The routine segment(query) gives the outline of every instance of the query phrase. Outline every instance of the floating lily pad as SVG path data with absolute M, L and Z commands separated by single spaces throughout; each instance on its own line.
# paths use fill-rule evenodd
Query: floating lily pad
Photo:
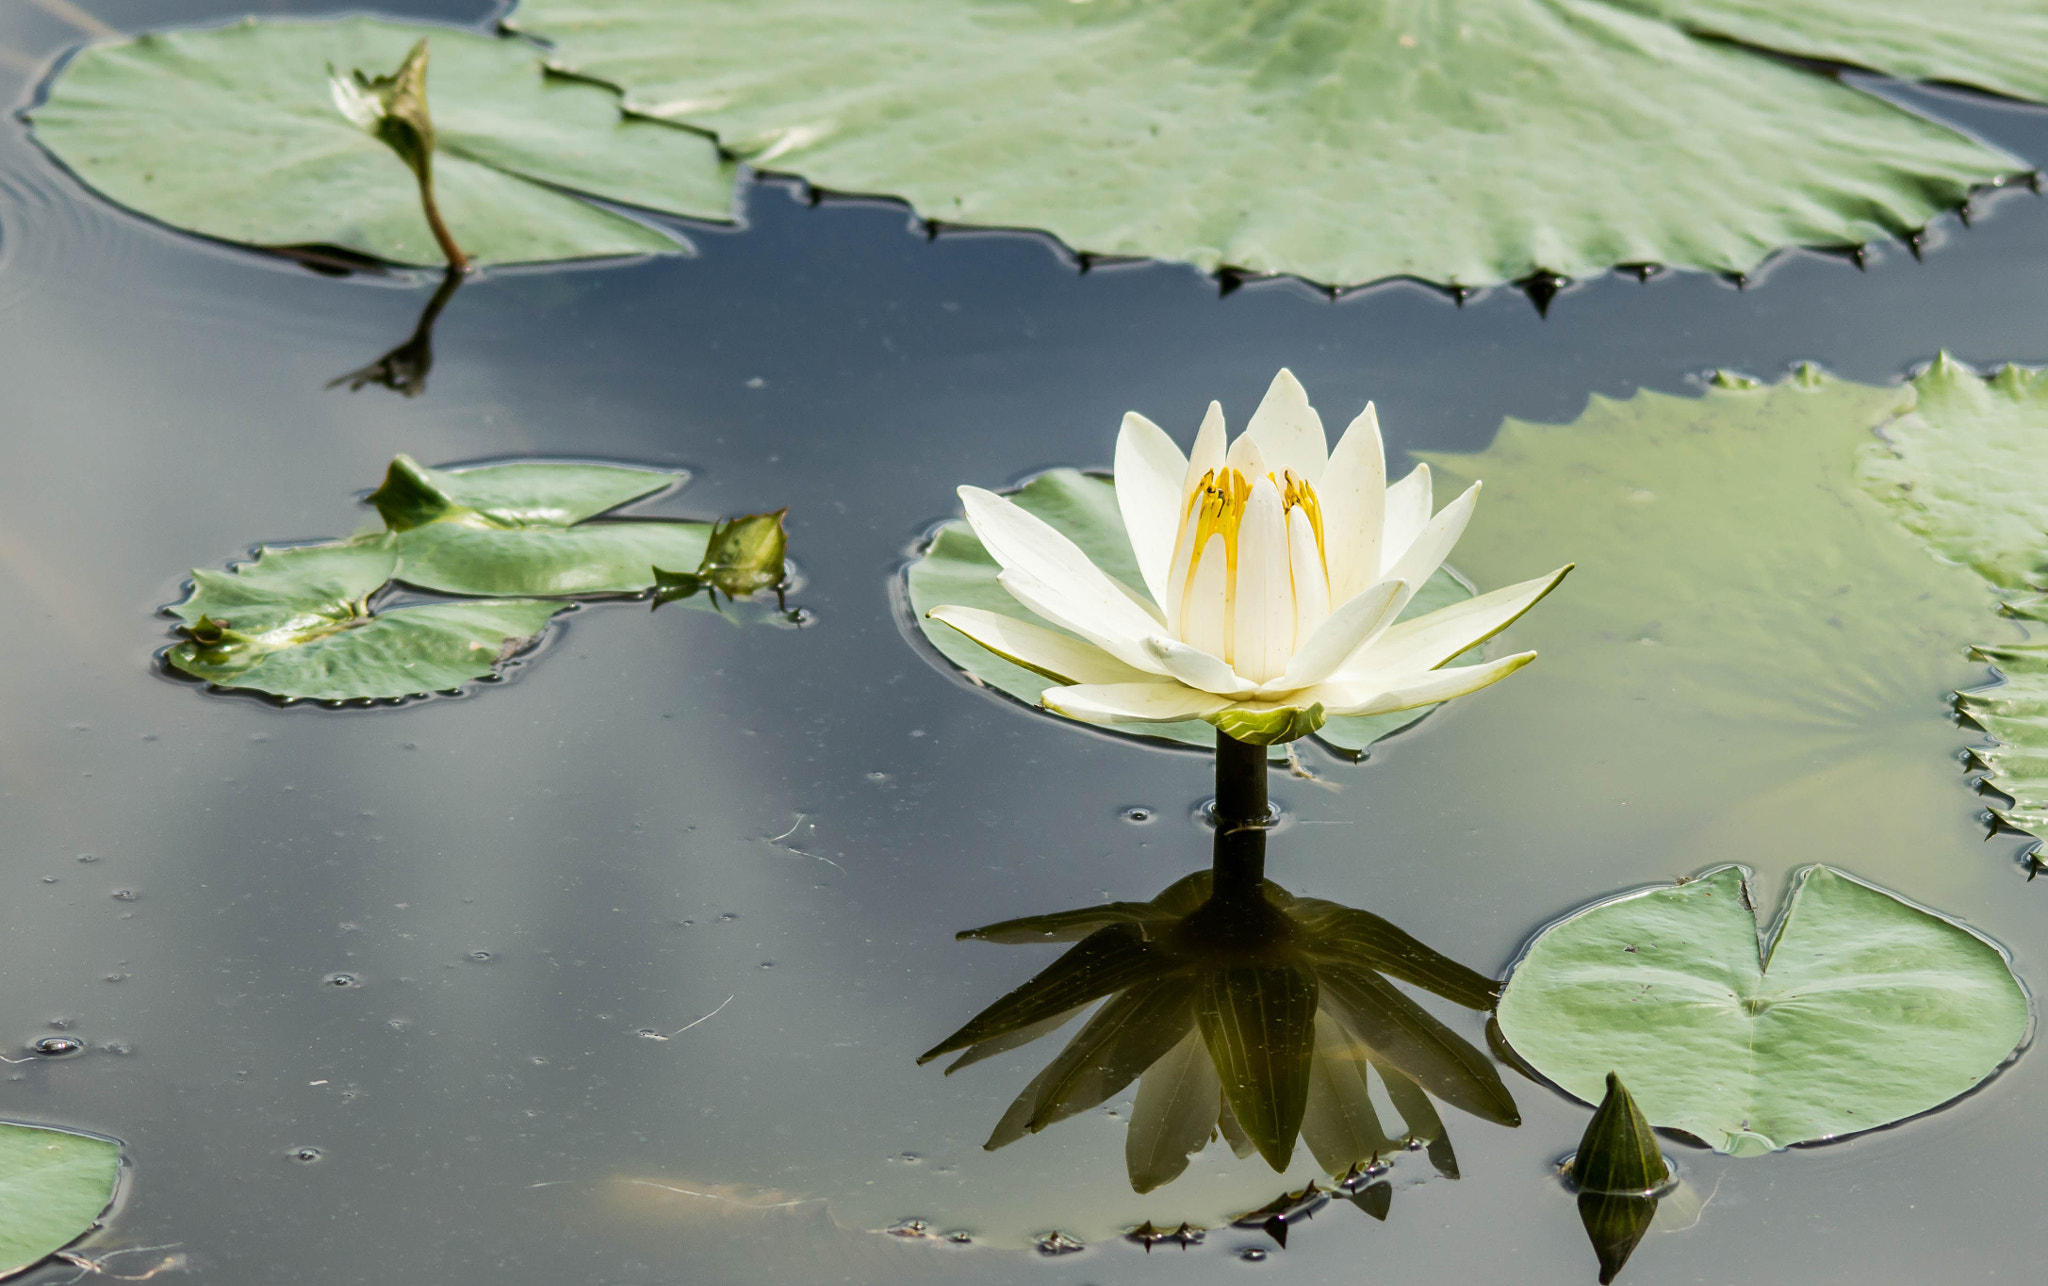
M 2001 594 L 2048 587 L 2048 373 L 2008 365 L 1986 380 L 1944 354 L 1912 384 L 1918 398 L 1914 410 L 1884 427 L 1884 442 L 1867 445 L 1858 463 L 1863 483 L 1938 555 L 1970 567 Z M 2038 640 L 2042 626 L 2048 626 L 2048 599 L 2030 596 L 2004 605 L 2006 614 L 2034 623 L 2035 641 L 1974 646 L 1972 656 L 1996 665 L 2004 682 L 1959 693 L 1958 709 L 1998 742 L 1972 751 L 1973 766 L 1986 772 L 1987 783 L 2013 801 L 1990 809 L 2002 822 L 2040 838 L 2048 838 L 2048 645 Z
M 112 1201 L 118 1176 L 119 1151 L 112 1141 L 65 1131 L 0 1122 L 0 1277 L 11 1276 L 36 1264 L 93 1229 Z
M 997 582 L 999 568 L 964 519 L 943 525 L 924 552 L 907 570 L 907 597 L 925 637 L 948 660 L 981 682 L 1037 709 L 1048 679 L 1005 660 L 943 623 L 927 619 L 926 612 L 945 603 L 1009 614 L 1018 615 L 1017 601 Z M 1071 469 L 1054 469 L 1038 476 L 1010 496 L 1017 504 L 1069 536 L 1099 568 L 1129 585 L 1143 584 L 1117 504 L 1112 480 Z M 1315 737 L 1341 752 L 1357 755 L 1379 738 L 1410 725 L 1428 713 L 1434 706 L 1382 715 L 1332 717 L 1325 722 Z M 1442 568 L 1426 583 L 1403 613 L 1404 620 L 1471 598 L 1473 591 L 1455 572 Z M 1142 735 L 1209 748 L 1216 746 L 1216 729 L 1200 720 L 1146 726 Z M 1449 664 L 1469 664 L 1479 659 L 1476 651 Z
M 696 567 L 705 554 L 711 524 L 646 520 L 585 524 L 585 520 L 675 484 L 678 475 L 632 468 L 564 463 L 519 463 L 458 470 L 428 470 L 403 454 L 393 461 L 384 483 L 371 498 L 395 536 L 399 580 L 425 590 L 468 595 L 543 596 L 642 592 L 656 585 L 655 567 Z
M 373 612 L 368 600 L 386 584 L 396 564 L 394 537 L 381 535 L 350 542 L 262 551 L 255 562 L 231 572 L 195 571 L 193 594 L 170 610 L 186 623 L 186 639 L 167 650 L 166 659 L 179 670 L 223 687 L 250 689 L 289 699 L 390 699 L 450 690 L 493 674 L 500 663 L 528 645 L 568 603 L 516 599 L 463 603 L 435 603 Z
M 836 191 L 897 195 L 933 221 L 1047 229 L 1078 251 L 1163 258 L 1349 284 L 1403 274 L 1468 287 L 1645 261 L 1743 274 L 1784 245 L 1853 245 L 1919 228 L 1978 186 L 2028 169 L 2016 158 L 1772 55 L 1770 49 L 1841 47 L 1907 75 L 2039 88 L 2048 32 L 2015 0 L 1961 20 L 1939 0 L 1851 6 L 1842 0 L 1798 0 L 1754 9 L 1767 33 L 1756 49 L 1691 34 L 1752 5 L 1536 0 L 1421 5 L 1364 0 L 1298 0 L 1249 8 L 1235 1 L 873 0 L 822 7 L 806 0 L 739 0 L 678 6 L 666 0 L 523 0 L 513 20 L 554 43 L 560 65 L 623 87 L 631 109 L 711 131 L 741 158 Z
M 1516 1052 L 1542 1074 L 1582 1100 L 1599 1101 L 1609 1071 L 1620 1074 L 1651 1124 L 1692 1134 L 1724 1153 L 1752 1155 L 1872 1129 L 1933 1109 L 1970 1090 L 1998 1069 L 2026 1035 L 2030 1021 L 2027 997 L 1998 948 L 1969 930 L 1874 886 L 1821 865 L 1797 873 L 1782 917 L 1761 950 L 1744 868 L 1728 865 L 1686 882 L 1640 890 L 1584 909 L 1539 934 L 1511 974 L 1498 1009 L 1499 1027 Z
M 330 95 L 329 70 L 388 72 L 422 36 L 430 40 L 428 86 L 436 137 L 434 179 L 440 207 L 461 246 L 478 262 L 507 262 L 688 251 L 686 240 L 601 207 L 582 196 L 707 219 L 729 219 L 733 171 L 704 135 L 623 113 L 617 95 L 598 85 L 545 74 L 532 45 L 452 29 L 355 18 L 325 22 L 243 22 L 219 29 L 168 32 L 85 48 L 65 67 L 32 117 L 36 137 L 95 190 L 139 212 L 205 235 L 263 246 L 331 246 L 398 263 L 438 263 L 443 258 L 424 217 L 414 175 L 388 147 L 343 114 Z

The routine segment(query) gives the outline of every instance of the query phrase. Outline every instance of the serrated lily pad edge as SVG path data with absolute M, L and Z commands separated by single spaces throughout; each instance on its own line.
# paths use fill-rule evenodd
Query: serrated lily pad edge
M 2012 952 L 2002 943 L 1961 918 L 1829 863 L 1808 863 L 1791 872 L 1768 926 L 1759 923 L 1758 944 L 1760 960 L 1767 960 L 1778 939 L 1798 888 L 1818 868 L 1895 900 L 1970 935 L 1996 952 L 2026 1003 L 2027 1024 L 2009 1054 L 1970 1088 L 1911 1116 L 1825 1139 L 1794 1142 L 1783 1149 L 1829 1146 L 1907 1124 L 1945 1110 L 1978 1093 L 1999 1078 L 2031 1048 L 2041 1021 L 2033 989 L 2015 967 Z M 1724 862 L 1705 867 L 1685 876 L 1636 885 L 1557 915 L 1532 931 L 1499 973 L 1504 992 L 1539 941 L 1550 932 L 1583 916 L 1638 897 L 1699 881 L 1731 869 L 1739 872 L 1744 906 L 1754 918 L 1757 909 L 1750 884 L 1757 870 L 1740 862 Z M 1493 1013 L 1487 1020 L 1488 1045 L 1492 1053 L 1531 1080 L 1574 1104 L 1597 1107 L 1569 1091 L 1538 1070 L 1511 1045 Z M 1688 1132 L 1672 1127 L 1652 1126 L 1655 1133 L 1706 1149 L 1710 1146 Z

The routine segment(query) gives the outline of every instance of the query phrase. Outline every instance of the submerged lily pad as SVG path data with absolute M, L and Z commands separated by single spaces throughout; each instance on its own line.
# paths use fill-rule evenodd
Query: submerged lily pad
M 389 71 L 421 37 L 430 39 L 429 95 L 435 127 L 434 182 L 441 209 L 461 246 L 482 263 L 688 251 L 686 240 L 601 207 L 584 196 L 706 219 L 730 219 L 733 170 L 704 135 L 623 113 L 616 94 L 598 85 L 546 74 L 532 45 L 451 29 L 352 18 L 326 22 L 242 22 L 224 28 L 167 32 L 88 47 L 70 61 L 31 116 L 36 137 L 89 185 L 129 208 L 205 235 L 263 246 L 333 246 L 396 263 L 433 264 L 443 259 L 423 214 L 414 174 L 385 144 L 344 115 L 330 94 L 330 70 Z
M 1872 1129 L 1933 1109 L 1968 1091 L 1995 1071 L 2023 1039 L 2031 1022 L 2027 998 L 1998 948 L 1968 929 L 1824 865 L 1797 874 L 1782 917 L 1761 951 L 1744 867 L 1726 866 L 1680 884 L 1656 886 L 1595 904 L 1541 932 L 1512 970 L 1498 1009 L 1499 1027 L 1516 1052 L 1542 1074 L 1578 1098 L 1598 1102 L 1610 1070 L 1621 1076 L 1653 1126 L 1685 1131 L 1724 1153 L 1752 1155 Z
M 1035 708 L 1049 681 L 992 653 L 946 624 L 929 619 L 925 614 L 942 603 L 973 607 L 1015 616 L 1020 610 L 1016 601 L 997 581 L 999 568 L 964 519 L 944 524 L 906 573 L 907 597 L 922 633 L 944 657 L 977 680 Z M 1009 495 L 1017 504 L 1072 538 L 1099 568 L 1129 585 L 1143 584 L 1109 478 L 1061 468 L 1040 475 Z M 1435 706 L 1380 715 L 1330 717 L 1314 736 L 1332 748 L 1356 756 L 1377 739 L 1414 723 Z M 1454 572 L 1442 568 L 1417 593 L 1402 618 L 1416 617 L 1471 597 L 1473 590 Z M 1182 723 L 1146 725 L 1142 735 L 1208 748 L 1216 746 L 1216 729 L 1198 719 Z M 1471 664 L 1479 658 L 1476 651 L 1449 664 Z
M 1854 245 L 1919 228 L 1980 185 L 2027 170 L 2024 162 L 1770 53 L 1833 50 L 1902 74 L 2040 91 L 2048 31 L 2016 0 L 1959 19 L 1939 0 L 1851 6 L 1843 0 L 1788 0 L 1780 4 L 1502 0 L 1454 5 L 1308 0 L 1249 7 L 1235 1 L 877 0 L 821 7 L 806 0 L 739 0 L 678 6 L 666 0 L 523 0 L 513 20 L 554 43 L 560 65 L 623 87 L 631 109 L 711 131 L 739 157 L 837 191 L 901 196 L 929 220 L 1046 229 L 1080 252 L 1156 257 L 1348 284 L 1404 274 L 1467 287 L 1644 261 L 1743 274 L 1784 245 Z M 1756 49 L 1691 33 L 1755 15 Z
M 1986 380 L 1945 354 L 1912 383 L 1918 398 L 1914 410 L 1883 428 L 1884 443 L 1869 443 L 1859 461 L 1859 475 L 1866 486 L 1938 555 L 1970 567 L 2001 594 L 2048 587 L 2048 381 L 2048 373 L 2008 365 Z M 2002 822 L 2040 838 L 2048 838 L 2048 646 L 2038 637 L 2048 622 L 2048 599 L 2031 596 L 2004 604 L 2005 614 L 2033 623 L 2034 642 L 1977 645 L 1970 654 L 1999 668 L 2003 683 L 1958 693 L 1958 709 L 1998 743 L 1971 751 L 1973 765 L 1986 773 L 1986 783 L 2012 800 L 1990 809 Z
M 391 699 L 449 690 L 494 673 L 500 663 L 529 644 L 568 603 L 516 599 L 465 603 L 434 603 L 373 612 L 368 600 L 384 587 L 396 565 L 394 538 L 383 534 L 346 543 L 262 550 L 257 560 L 232 572 L 195 571 L 193 594 L 170 610 L 186 623 L 186 640 L 171 647 L 165 657 L 178 670 L 223 687 L 250 689 L 293 700 Z
M 65 1131 L 0 1122 L 0 1277 L 11 1276 L 35 1265 L 91 1230 L 112 1201 L 119 1169 L 119 1150 L 112 1141 Z

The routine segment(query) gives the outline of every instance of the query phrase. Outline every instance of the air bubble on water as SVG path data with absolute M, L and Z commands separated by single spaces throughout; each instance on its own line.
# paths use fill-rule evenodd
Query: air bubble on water
M 133 902 L 139 899 L 139 893 L 132 889 L 116 889 L 111 895 L 113 899 L 125 902 Z
M 470 961 L 478 963 L 486 963 L 492 960 L 492 953 L 484 950 L 474 950 L 467 953 L 467 957 Z
M 92 863 L 99 860 L 96 854 L 84 853 L 77 856 L 76 860 L 81 863 Z
M 76 1038 L 67 1036 L 48 1036 L 35 1041 L 30 1048 L 36 1053 L 48 1057 L 59 1057 L 79 1053 L 85 1049 L 84 1042 Z
M 763 970 L 771 969 L 775 966 L 773 961 L 762 961 L 759 966 Z
M 878 771 L 872 771 L 864 775 L 865 779 L 872 783 L 879 784 L 888 783 L 891 779 L 890 774 Z
M 736 912 L 724 912 L 718 917 L 720 922 L 729 923 L 737 920 L 739 917 Z
M 1149 807 L 1141 806 L 1132 806 L 1121 810 L 1120 815 L 1124 820 L 1136 824 L 1144 824 L 1153 821 L 1156 815 L 1155 810 Z
M 537 1067 L 548 1065 L 548 1060 L 542 1056 L 532 1056 L 529 1060 L 531 1064 Z
M 324 1155 L 323 1150 L 317 1147 L 308 1145 L 303 1145 L 292 1149 L 289 1153 L 290 1159 L 300 1163 L 312 1163 L 321 1160 Z
M 120 972 L 116 971 L 105 975 L 104 980 L 110 983 L 119 983 L 128 979 L 131 975 L 125 972 Z
M 53 885 L 59 882 L 58 877 L 52 876 L 43 876 L 41 882 L 46 885 Z
M 413 1024 L 413 1020 L 403 1017 L 393 1017 L 386 1020 L 386 1027 L 395 1032 L 402 1032 L 408 1030 Z
M 1265 1248 L 1253 1246 L 1242 1249 L 1239 1253 L 1239 1258 L 1247 1262 L 1264 1262 L 1268 1257 L 1269 1252 Z
M 950 1243 L 957 1245 L 967 1245 L 972 1243 L 972 1234 L 965 1230 L 953 1230 L 944 1234 L 944 1239 Z
M 105 1043 L 100 1047 L 110 1054 L 118 1056 L 126 1056 L 133 1053 L 133 1046 L 126 1041 L 115 1041 Z
M 337 972 L 327 975 L 323 981 L 327 985 L 338 988 L 350 988 L 360 986 L 360 979 L 355 975 L 344 972 Z

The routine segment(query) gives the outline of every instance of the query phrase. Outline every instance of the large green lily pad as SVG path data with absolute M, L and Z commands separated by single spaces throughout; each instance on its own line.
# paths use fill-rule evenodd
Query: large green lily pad
M 342 114 L 330 95 L 329 71 L 390 72 L 422 36 L 430 40 L 428 88 L 437 141 L 433 172 L 440 206 L 460 245 L 478 262 L 507 262 L 688 251 L 686 240 L 598 206 L 576 194 L 707 219 L 730 219 L 733 171 L 704 135 L 623 113 L 617 95 L 600 86 L 546 74 L 532 45 L 452 29 L 353 18 L 327 22 L 246 21 L 219 29 L 166 32 L 85 48 L 69 63 L 31 117 L 36 137 L 89 185 L 121 204 L 168 223 L 214 237 L 264 246 L 333 246 L 397 263 L 436 263 L 442 257 L 424 218 L 413 174 L 392 151 Z
M 118 1176 L 119 1150 L 112 1141 L 65 1131 L 0 1122 L 0 1277 L 10 1276 L 36 1264 L 91 1230 L 112 1201 Z
M 2028 998 L 1998 948 L 1962 926 L 1824 865 L 1805 868 L 1795 879 L 1783 916 L 1761 951 L 1744 868 L 1729 865 L 1682 883 L 1641 890 L 1584 909 L 1539 934 L 1510 976 L 1498 1010 L 1499 1027 L 1516 1052 L 1545 1076 L 1582 1100 L 1599 1101 L 1608 1072 L 1619 1073 L 1652 1125 L 1687 1132 L 1723 1152 L 1750 1155 L 1875 1128 L 1933 1109 L 1973 1088 L 2000 1067 L 2028 1032 Z
M 373 612 L 368 600 L 384 587 L 396 565 L 395 540 L 387 534 L 337 544 L 262 550 L 255 562 L 230 572 L 196 570 L 192 595 L 170 610 L 186 623 L 187 639 L 171 647 L 165 657 L 178 670 L 223 687 L 250 689 L 292 700 L 392 699 L 454 689 L 494 673 L 501 662 L 530 644 L 566 603 L 523 599 L 418 605 Z
M 928 619 L 926 613 L 941 604 L 977 607 L 1046 625 L 1019 604 L 997 581 L 998 567 L 964 519 L 943 525 L 920 557 L 906 569 L 907 597 L 923 634 L 944 657 L 976 679 L 1036 709 L 1049 680 L 1001 658 L 945 624 Z M 1069 536 L 1104 571 L 1130 585 L 1143 584 L 1117 504 L 1112 479 L 1064 468 L 1043 473 L 1009 495 L 1017 504 Z M 1361 754 L 1373 741 L 1414 723 L 1435 706 L 1383 715 L 1332 717 L 1314 735 L 1328 746 L 1349 755 Z M 1416 595 L 1403 617 L 1418 616 L 1473 596 L 1471 588 L 1454 572 L 1441 568 Z M 1182 723 L 1147 725 L 1140 735 L 1209 748 L 1216 744 L 1216 729 L 1198 719 Z M 1477 650 L 1450 664 L 1469 664 L 1478 659 Z
M 1248 7 L 1236 0 L 832 0 L 523 0 L 513 20 L 555 43 L 559 64 L 622 87 L 631 109 L 711 131 L 741 158 L 836 191 L 897 195 L 934 221 L 1047 229 L 1078 251 L 1155 257 L 1350 284 L 1403 274 L 1467 287 L 1644 261 L 1743 274 L 1784 245 L 1854 245 L 1919 228 L 1980 185 L 2027 170 L 2025 162 L 1771 55 L 1770 49 L 1841 49 L 1907 75 L 2039 90 L 2048 32 L 2018 0 L 1961 16 L 1940 0 L 1786 0 L 1774 6 L 1646 0 L 1291 0 Z M 1758 50 L 1690 33 L 1747 16 L 1763 34 Z

